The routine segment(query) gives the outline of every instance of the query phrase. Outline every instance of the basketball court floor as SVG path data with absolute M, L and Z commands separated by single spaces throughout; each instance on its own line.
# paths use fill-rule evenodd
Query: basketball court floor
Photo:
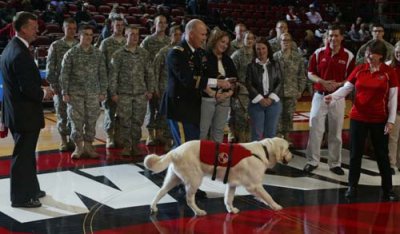
M 308 118 L 310 106 L 310 101 L 300 101 L 295 116 L 295 131 L 290 135 L 294 138 L 293 160 L 287 165 L 278 165 L 273 172 L 266 172 L 264 179 L 264 187 L 278 203 L 284 207 L 282 211 L 273 211 L 255 199 L 242 188 L 237 189 L 234 205 L 242 211 L 237 214 L 228 214 L 225 209 L 223 198 L 224 186 L 222 182 L 215 182 L 205 178 L 201 187 L 208 195 L 208 199 L 198 200 L 199 207 L 207 211 L 208 215 L 204 217 L 195 217 L 178 190 L 173 190 L 160 201 L 158 215 L 150 215 L 149 204 L 162 184 L 165 173 L 154 174 L 144 169 L 142 162 L 145 155 L 152 153 L 163 154 L 163 147 L 147 147 L 143 144 L 140 145 L 143 156 L 131 159 L 121 158 L 119 149 L 105 150 L 105 136 L 101 126 L 103 116 L 99 117 L 96 139 L 97 152 L 101 155 L 101 159 L 81 159 L 76 161 L 70 160 L 70 153 L 62 153 L 58 151 L 59 138 L 55 124 L 55 115 L 49 111 L 46 115 L 46 128 L 42 130 L 37 149 L 37 168 L 41 189 L 46 191 L 47 196 L 41 199 L 43 207 L 31 209 L 11 208 L 9 196 L 9 169 L 13 142 L 10 137 L 0 140 L 0 234 L 15 233 L 77 234 L 82 233 L 110 234 L 125 233 L 257 233 L 297 234 L 338 233 L 364 234 L 371 233 L 400 233 L 400 202 L 386 202 L 381 199 L 380 178 L 376 163 L 368 154 L 363 159 L 358 199 L 349 201 L 344 198 L 347 182 L 349 160 L 348 141 L 348 115 L 346 119 L 343 134 L 343 165 L 346 175 L 339 176 L 329 171 L 326 158 L 322 157 L 320 165 L 312 174 L 306 174 L 302 170 L 306 162 L 304 152 L 308 137 Z M 396 192 L 400 194 L 400 171 L 392 177 Z M 324 148 L 321 155 L 326 156 L 327 152 Z M 347 102 L 347 110 L 352 103 Z

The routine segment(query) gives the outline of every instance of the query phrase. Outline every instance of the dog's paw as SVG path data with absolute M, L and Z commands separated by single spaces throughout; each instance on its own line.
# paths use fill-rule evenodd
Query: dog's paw
M 240 210 L 238 208 L 234 207 L 232 209 L 228 210 L 230 214 L 231 213 L 236 214 L 240 212 Z
M 203 216 L 207 215 L 207 212 L 203 210 L 199 210 L 195 212 L 195 215 L 198 216 Z
M 274 204 L 271 206 L 270 207 L 275 211 L 282 210 L 282 206 L 279 206 L 281 205 L 274 203 L 276 204 Z

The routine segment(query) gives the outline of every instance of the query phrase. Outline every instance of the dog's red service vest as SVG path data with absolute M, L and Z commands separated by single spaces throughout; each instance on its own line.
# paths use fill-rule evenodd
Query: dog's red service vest
M 213 165 L 215 160 L 216 154 L 216 143 L 212 141 L 208 141 L 202 140 L 200 144 L 200 158 L 201 162 L 206 164 Z M 243 159 L 252 156 L 251 151 L 238 144 L 233 144 L 231 159 L 231 166 L 233 167 Z M 228 163 L 228 157 L 230 149 L 231 144 L 221 143 L 219 144 L 218 161 L 218 166 L 227 167 Z

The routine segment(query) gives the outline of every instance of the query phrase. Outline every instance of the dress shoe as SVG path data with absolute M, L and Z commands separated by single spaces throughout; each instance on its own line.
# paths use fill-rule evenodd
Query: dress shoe
M 42 206 L 41 202 L 37 199 L 30 199 L 30 200 L 25 202 L 19 203 L 12 203 L 11 206 L 17 208 L 35 208 L 40 207 Z
M 339 167 L 336 167 L 330 168 L 330 171 L 338 175 L 344 175 L 345 174 L 342 168 L 338 166 Z
M 303 171 L 309 173 L 316 169 L 318 166 L 314 166 L 310 164 L 306 164 L 304 168 L 303 167 Z
M 353 186 L 350 186 L 345 193 L 345 197 L 349 199 L 356 198 L 357 196 L 357 188 Z
M 388 191 L 390 192 L 384 192 L 383 195 L 383 199 L 387 201 L 397 201 L 399 200 L 399 196 L 395 193 L 392 191 Z
M 394 168 L 389 169 L 391 170 L 391 175 L 395 175 L 396 173 Z
M 37 199 L 42 198 L 46 196 L 46 192 L 41 190 L 36 194 L 36 197 Z

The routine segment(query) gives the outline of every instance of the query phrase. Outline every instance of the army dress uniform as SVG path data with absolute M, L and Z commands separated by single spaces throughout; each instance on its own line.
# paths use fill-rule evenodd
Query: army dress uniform
M 118 143 L 119 138 L 117 133 L 118 131 L 116 124 L 115 116 L 117 107 L 116 103 L 112 101 L 109 89 L 107 91 L 107 96 L 105 100 L 104 100 L 102 104 L 105 110 L 104 115 L 104 119 L 103 126 L 105 131 L 107 135 L 107 142 L 106 147 L 111 148 L 115 147 L 114 139 Z M 123 40 L 119 41 L 113 36 L 110 36 L 102 41 L 99 49 L 103 54 L 105 59 L 107 71 L 108 79 L 108 87 L 110 84 L 110 78 L 111 60 L 112 56 L 117 50 L 122 48 L 126 43 L 126 38 L 123 38 Z
M 75 143 L 77 148 L 82 149 L 82 142 L 85 141 L 85 151 L 92 152 L 91 148 L 95 135 L 96 122 L 100 112 L 99 103 L 99 95 L 105 95 L 107 88 L 107 77 L 104 57 L 98 49 L 91 45 L 86 52 L 79 44 L 69 50 L 65 55 L 62 64 L 61 76 L 62 94 L 70 96 L 70 101 L 67 105 L 67 109 L 68 117 L 71 121 L 71 138 Z
M 111 78 L 110 89 L 111 95 L 118 95 L 117 113 L 121 127 L 121 138 L 123 142 L 124 149 L 122 154 L 127 156 L 130 150 L 133 156 L 138 154 L 136 146 L 139 142 L 141 138 L 141 129 L 146 111 L 147 101 L 145 94 L 147 92 L 152 93 L 155 91 L 153 70 L 149 58 L 149 53 L 144 49 L 137 46 L 133 52 L 125 46 L 114 53 L 113 57 L 111 62 L 112 66 L 110 78 Z
M 282 111 L 280 121 L 278 125 L 278 133 L 285 137 L 287 140 L 287 134 L 293 130 L 293 117 L 296 107 L 297 100 L 301 95 L 306 83 L 306 81 L 303 57 L 297 52 L 292 50 L 290 54 L 287 56 L 280 50 L 274 54 L 274 60 L 279 62 L 281 68 L 282 74 L 282 83 L 280 92 L 279 96 L 282 102 Z
M 206 75 L 207 61 L 204 50 L 200 49 L 195 50 L 190 47 L 186 40 L 182 40 L 180 44 L 172 48 L 169 52 L 167 56 L 168 82 L 167 87 L 162 99 L 160 112 L 167 116 L 168 122 L 174 141 L 174 147 L 191 140 L 199 139 L 200 130 L 199 127 L 200 122 L 201 100 L 202 92 L 206 87 L 208 83 L 208 79 Z
M 50 84 L 52 88 L 58 95 L 54 95 L 53 98 L 54 106 L 57 117 L 57 122 L 56 126 L 61 136 L 62 142 L 60 146 L 60 150 L 64 151 L 68 149 L 68 146 L 66 137 L 70 135 L 71 131 L 70 127 L 70 123 L 68 123 L 67 112 L 67 104 L 63 101 L 61 93 L 60 77 L 61 71 L 62 59 L 66 52 L 79 42 L 75 40 L 71 43 L 69 43 L 63 38 L 53 42 L 50 46 L 48 51 L 47 62 L 46 68 L 48 72 L 47 76 L 47 80 Z

